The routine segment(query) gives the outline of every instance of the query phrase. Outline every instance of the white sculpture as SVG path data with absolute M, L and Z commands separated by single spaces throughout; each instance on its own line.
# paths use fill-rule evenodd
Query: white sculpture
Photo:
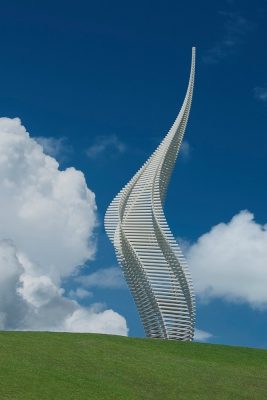
M 115 248 L 117 257 L 136 304 L 146 333 L 148 337 L 183 340 L 192 340 L 194 335 L 195 303 L 193 288 L 191 278 L 186 261 L 168 226 L 163 211 L 163 206 L 169 181 L 179 150 L 187 123 L 191 104 L 194 83 L 195 61 L 195 48 L 192 48 L 192 55 L 191 72 L 187 92 L 181 109 L 171 129 L 161 143 L 148 160 L 114 199 L 107 210 L 105 218 L 105 225 L 106 231 Z

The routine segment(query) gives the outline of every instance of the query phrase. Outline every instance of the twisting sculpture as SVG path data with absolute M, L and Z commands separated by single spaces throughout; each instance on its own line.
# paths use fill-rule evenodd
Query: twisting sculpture
M 192 55 L 191 72 L 187 92 L 181 110 L 169 132 L 155 151 L 143 166 L 113 200 L 106 213 L 105 220 L 106 231 L 115 248 L 117 257 L 122 268 L 126 280 L 131 291 L 137 307 L 146 333 L 147 337 L 183 340 L 192 340 L 194 334 L 195 304 L 192 282 L 186 261 L 168 226 L 163 211 L 163 207 L 170 178 L 179 150 L 187 123 L 193 94 L 195 63 L 195 48 L 192 48 Z

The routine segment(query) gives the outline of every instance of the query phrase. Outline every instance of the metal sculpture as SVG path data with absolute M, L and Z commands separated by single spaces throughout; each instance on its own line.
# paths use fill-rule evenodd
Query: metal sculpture
M 114 199 L 108 208 L 105 218 L 105 225 L 106 231 L 115 248 L 117 257 L 137 307 L 147 336 L 149 337 L 182 340 L 192 340 L 194 334 L 195 304 L 194 294 L 191 277 L 184 257 L 168 226 L 163 211 L 163 207 L 170 178 L 181 145 L 189 114 L 193 93 L 195 66 L 195 48 L 193 48 L 190 78 L 185 98 L 181 109 L 173 125 L 168 133 L 152 155 Z

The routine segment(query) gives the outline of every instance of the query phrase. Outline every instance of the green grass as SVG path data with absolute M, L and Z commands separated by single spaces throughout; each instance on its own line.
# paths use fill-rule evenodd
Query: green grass
M 267 399 L 267 351 L 248 348 L 157 340 L 127 338 L 115 336 L 90 334 L 9 332 L 0 332 L 0 400 L 23 400 L 58 400 L 77 400 L 141 400 L 145 399 L 162 400 L 186 400 L 249 399 L 254 400 Z

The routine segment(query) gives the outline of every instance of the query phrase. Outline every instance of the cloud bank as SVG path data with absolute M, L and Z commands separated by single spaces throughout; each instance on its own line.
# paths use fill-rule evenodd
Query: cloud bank
M 94 231 L 97 224 L 95 197 L 93 192 L 88 189 L 83 174 L 72 167 L 60 172 L 56 159 L 43 153 L 43 148 L 35 140 L 31 139 L 19 119 L 0 118 L 0 286 L 0 329 L 70 331 L 110 333 L 127 335 L 126 322 L 124 318 L 112 310 L 105 310 L 98 305 L 87 308 L 81 307 L 77 301 L 66 297 L 61 286 L 62 280 L 72 275 L 85 261 L 93 258 L 95 254 Z M 76 298 L 86 295 L 85 291 L 77 291 Z
M 206 301 L 213 298 L 222 298 L 229 301 L 239 302 L 249 304 L 252 308 L 267 309 L 267 225 L 261 225 L 255 222 L 253 214 L 248 211 L 242 211 L 233 217 L 229 223 L 221 223 L 215 226 L 207 233 L 201 236 L 196 243 L 189 247 L 187 251 L 187 258 L 192 272 L 195 289 L 198 296 L 202 299 Z

